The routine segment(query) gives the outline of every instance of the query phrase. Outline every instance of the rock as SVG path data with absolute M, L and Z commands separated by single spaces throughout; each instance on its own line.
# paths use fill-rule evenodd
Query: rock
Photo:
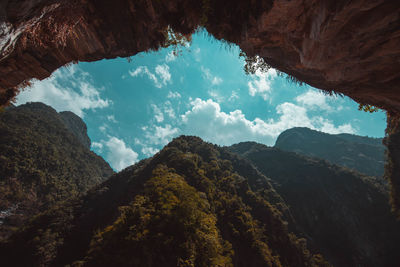
M 49 76 L 53 71 L 69 62 L 99 60 L 105 58 L 126 57 L 145 51 L 158 48 L 165 43 L 165 35 L 168 24 L 179 33 L 189 34 L 202 24 L 214 37 L 238 44 L 249 55 L 259 55 L 272 66 L 316 87 L 330 92 L 343 93 L 358 101 L 396 112 L 400 111 L 400 90 L 398 86 L 400 79 L 400 4 L 396 1 L 372 1 L 358 0 L 352 1 L 282 0 L 270 1 L 252 0 L 239 0 L 226 2 L 212 1 L 133 1 L 122 0 L 111 2 L 105 0 L 65 1 L 41 0 L 6 1 L 1 24 L 0 39 L 0 104 L 4 106 L 17 92 L 17 88 L 32 78 L 43 79 Z
M 87 134 L 87 127 L 86 125 L 81 118 L 72 112 L 68 111 L 64 111 L 59 113 L 63 121 L 67 127 L 78 139 L 86 148 L 90 149 L 91 143 L 90 139 Z

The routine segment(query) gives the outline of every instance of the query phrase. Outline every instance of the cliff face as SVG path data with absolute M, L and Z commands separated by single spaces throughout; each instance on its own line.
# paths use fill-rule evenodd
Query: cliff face
M 78 116 L 72 112 L 68 111 L 64 111 L 59 113 L 64 123 L 67 127 L 78 139 L 81 143 L 83 145 L 88 149 L 90 150 L 91 143 L 90 139 L 87 134 L 87 127 L 83 120 Z
M 263 1 L 259 0 L 211 1 L 163 1 L 149 0 L 137 1 L 75 0 L 69 1 L 51 0 L 2 1 L 0 40 L 0 84 L 1 104 L 6 103 L 16 92 L 15 87 L 32 78 L 45 79 L 57 68 L 71 61 L 91 61 L 107 58 L 131 56 L 139 52 L 157 48 L 164 43 L 166 28 L 169 24 L 175 31 L 185 34 L 191 33 L 198 25 L 203 25 L 214 36 L 237 44 L 249 55 L 260 55 L 271 65 L 298 78 L 318 88 L 343 93 L 357 100 L 395 111 L 400 111 L 400 90 L 398 86 L 400 79 L 400 21 L 399 14 L 400 6 L 397 1 L 369 1 L 363 0 L 347 1 L 287 0 Z

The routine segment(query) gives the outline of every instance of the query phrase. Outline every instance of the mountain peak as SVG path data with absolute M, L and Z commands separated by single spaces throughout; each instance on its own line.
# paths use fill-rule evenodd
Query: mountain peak
M 349 134 L 330 134 L 303 127 L 296 127 L 282 132 L 276 140 L 275 147 L 286 151 L 290 151 L 309 156 L 325 159 L 332 163 L 356 170 L 367 175 L 379 177 L 383 177 L 384 167 L 385 148 L 381 138 L 373 138 L 360 136 Z
M 78 116 L 74 113 L 70 111 L 64 111 L 59 113 L 64 123 L 71 132 L 75 134 L 75 135 L 82 144 L 89 149 L 91 145 L 91 141 L 87 134 L 87 127 L 83 120 Z

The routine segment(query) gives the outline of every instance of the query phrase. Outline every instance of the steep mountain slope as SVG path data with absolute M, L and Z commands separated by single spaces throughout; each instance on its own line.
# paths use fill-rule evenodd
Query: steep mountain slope
M 86 148 L 90 149 L 91 142 L 87 134 L 87 127 L 85 123 L 83 122 L 81 118 L 72 112 L 68 111 L 64 111 L 59 113 L 65 125 L 78 139 Z
M 86 126 L 77 115 L 68 114 L 68 117 L 41 103 L 32 103 L 16 107 L 12 107 L 0 113 L 0 239 L 9 235 L 14 228 L 19 226 L 27 219 L 39 212 L 47 209 L 57 202 L 72 197 L 80 195 L 91 187 L 103 181 L 114 173 L 109 165 L 100 157 L 89 150 L 87 141 L 90 147 L 90 141 L 86 134 Z M 70 124 L 64 124 L 67 117 Z M 74 127 L 75 131 L 71 132 L 70 127 Z M 85 140 L 83 145 L 80 139 Z M 74 133 L 79 133 L 78 137 Z
M 298 235 L 307 238 L 311 247 L 316 248 L 332 263 L 336 266 L 396 266 L 400 261 L 400 257 L 397 252 L 398 245 L 400 241 L 400 223 L 396 221 L 390 210 L 387 193 L 374 183 L 376 180 L 329 163 L 323 160 L 302 156 L 295 153 L 282 151 L 276 148 L 270 148 L 263 145 L 251 142 L 233 145 L 230 149 L 251 161 L 261 173 L 271 178 L 275 189 L 289 207 L 295 223 L 288 228 L 293 229 Z
M 5 259 L 6 266 L 62 266 L 70 264 L 74 266 L 289 266 L 328 266 L 321 256 L 313 256 L 306 249 L 305 240 L 297 238 L 287 230 L 287 221 L 292 221 L 288 208 L 272 187 L 267 178 L 255 169 L 250 163 L 225 149 L 206 143 L 196 137 L 183 136 L 174 140 L 152 158 L 143 161 L 120 172 L 92 190 L 85 196 L 56 207 L 38 216 L 26 227 L 13 235 L 7 242 L 0 243 L 0 258 Z
M 370 176 L 382 177 L 384 172 L 385 156 L 385 149 L 381 138 L 372 138 L 346 134 L 341 134 L 333 135 L 305 128 L 298 127 L 287 130 L 281 133 L 277 139 L 275 146 L 281 150 L 290 151 L 309 156 L 325 159 L 332 163 L 347 167 L 353 169 Z

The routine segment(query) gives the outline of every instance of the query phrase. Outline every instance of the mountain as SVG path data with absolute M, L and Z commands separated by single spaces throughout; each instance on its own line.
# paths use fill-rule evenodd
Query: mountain
M 329 266 L 321 256 L 311 254 L 306 248 L 305 238 L 299 239 L 287 229 L 288 222 L 293 223 L 293 219 L 287 206 L 271 185 L 268 179 L 253 167 L 251 163 L 226 149 L 207 143 L 196 137 L 183 136 L 175 139 L 152 158 L 144 160 L 112 176 L 106 181 L 92 189 L 85 195 L 65 203 L 61 203 L 36 217 L 28 224 L 13 235 L 5 242 L 0 243 L 0 257 L 6 266 L 193 266 Z
M 87 134 L 87 127 L 86 125 L 81 118 L 72 112 L 68 111 L 64 111 L 59 113 L 59 114 L 68 130 L 74 134 L 78 139 L 81 143 L 83 145 L 88 149 L 90 149 L 91 143 L 91 142 Z
M 69 112 L 57 113 L 53 108 L 41 103 L 31 103 L 9 108 L 0 113 L 0 239 L 7 237 L 13 230 L 23 224 L 26 220 L 40 212 L 48 209 L 58 202 L 80 195 L 93 186 L 103 181 L 114 173 L 108 164 L 100 157 L 89 150 L 90 140 L 86 133 L 86 124 L 77 116 Z
M 348 134 L 339 134 L 333 135 L 305 128 L 298 127 L 287 130 L 281 133 L 277 139 L 275 147 L 285 151 L 290 151 L 309 156 L 324 159 L 332 163 L 356 170 L 370 176 L 382 177 L 384 172 L 385 156 L 385 147 L 382 143 L 382 138 L 376 138 L 364 137 Z
M 330 164 L 324 160 L 312 158 L 251 142 L 246 142 L 229 147 L 230 151 L 237 153 L 251 161 L 259 172 L 270 178 L 273 186 L 289 208 L 294 220 L 293 224 L 289 224 L 289 229 L 294 231 L 300 237 L 306 238 L 312 251 L 317 250 L 330 262 L 336 266 L 396 266 L 400 261 L 400 257 L 397 251 L 400 240 L 400 223 L 396 221 L 388 203 L 388 195 L 385 189 L 374 179 L 345 168 Z M 314 133 L 320 137 L 319 133 L 303 129 L 288 131 L 294 135 L 298 133 Z M 288 137 L 288 132 L 280 139 Z

